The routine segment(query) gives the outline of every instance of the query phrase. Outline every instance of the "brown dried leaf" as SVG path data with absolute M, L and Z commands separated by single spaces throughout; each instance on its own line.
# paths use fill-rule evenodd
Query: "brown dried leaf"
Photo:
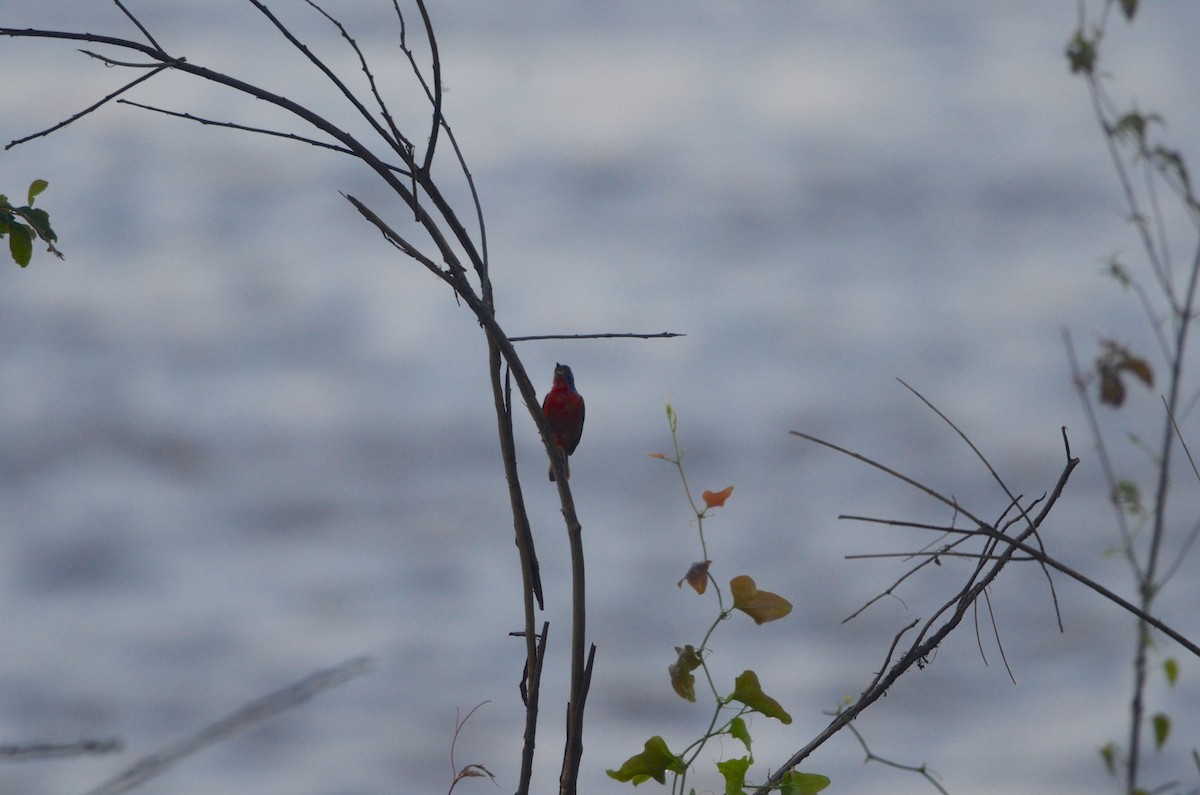
M 687 582 L 699 595 L 705 593 L 708 582 L 708 570 L 711 564 L 710 560 L 700 562 L 696 562 L 691 565 L 684 578 L 677 583 L 677 587 L 682 587 L 683 582 Z

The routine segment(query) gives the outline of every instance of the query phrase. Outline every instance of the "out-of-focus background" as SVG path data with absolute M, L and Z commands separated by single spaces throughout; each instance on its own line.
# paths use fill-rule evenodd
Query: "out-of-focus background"
M 699 640 L 716 607 L 675 584 L 700 551 L 675 471 L 645 454 L 670 449 L 664 403 L 675 405 L 693 488 L 737 488 L 706 529 L 718 579 L 744 573 L 796 603 L 792 617 L 760 628 L 740 616 L 714 635 L 714 669 L 727 680 L 749 667 L 796 719 L 790 727 L 754 720 L 758 771 L 777 765 L 825 725 L 826 711 L 870 682 L 894 633 L 966 576 L 950 561 L 846 625 L 839 622 L 903 573 L 905 561 L 844 561 L 852 553 L 913 550 L 930 537 L 836 520 L 839 512 L 949 522 L 949 512 L 872 471 L 787 434 L 802 429 L 878 458 L 994 517 L 1006 500 L 962 442 L 894 379 L 901 376 L 961 425 L 1018 494 L 1049 490 L 1064 463 L 1060 425 L 1084 461 L 1043 535 L 1051 552 L 1124 594 L 1130 591 L 1088 432 L 1070 385 L 1061 330 L 1070 327 L 1085 363 L 1107 335 L 1153 357 L 1152 336 L 1134 298 L 1100 275 L 1109 254 L 1141 260 L 1083 82 L 1069 75 L 1063 50 L 1078 21 L 1077 3 L 483 4 L 433 3 L 446 84 L 445 108 L 480 189 L 501 321 L 510 334 L 681 331 L 678 340 L 523 343 L 524 360 L 546 388 L 555 362 L 569 362 L 588 404 L 587 428 L 571 469 L 589 557 L 590 637 L 598 644 L 580 791 L 628 792 L 603 776 L 657 732 L 678 750 L 707 726 L 708 708 L 678 700 L 665 677 L 674 646 Z M 373 176 L 344 156 L 112 105 L 56 133 L 0 154 L 0 188 L 16 199 L 34 177 L 51 181 L 43 197 L 68 258 L 0 269 L 0 741 L 123 737 L 125 755 L 0 767 L 0 792 L 80 793 L 133 760 L 308 672 L 369 653 L 375 672 L 191 759 L 142 792 L 344 795 L 446 791 L 455 712 L 487 700 L 458 740 L 457 762 L 487 765 L 503 790 L 515 787 L 521 730 L 520 583 L 478 326 L 439 281 L 396 254 L 338 193 L 353 193 L 399 226 L 406 215 Z M 1015 687 L 983 618 L 982 655 L 968 626 L 856 723 L 877 754 L 935 769 L 950 792 L 1096 792 L 1108 785 L 1097 747 L 1124 739 L 1133 621 L 1078 586 L 1057 578 L 1062 634 L 1043 575 L 1011 569 L 990 595 Z M 357 131 L 351 110 L 248 3 L 128 3 L 168 51 L 303 99 Z M 1166 115 L 1168 137 L 1196 162 L 1197 7 L 1155 3 L 1113 28 L 1103 51 L 1114 97 Z M 64 120 L 131 78 L 58 42 L 2 41 L 4 143 Z M 569 584 L 565 537 L 533 426 L 522 417 L 518 440 L 552 623 L 538 752 L 540 788 L 556 786 L 565 695 Z M 390 3 L 326 3 L 365 49 L 403 127 L 419 143 L 427 120 L 398 47 Z M 130 93 L 132 99 L 222 120 L 307 131 L 232 92 L 169 73 Z M 1150 696 L 1176 720 L 1173 742 L 1150 762 L 1149 784 L 1187 775 L 1200 724 L 1197 660 L 1182 658 L 1182 686 L 1169 695 L 1159 680 Z M 862 762 L 863 752 L 848 734 L 829 743 L 806 764 L 844 792 L 932 792 L 918 777 Z M 5 0 L 0 23 L 139 36 L 114 4 Z M 329 26 L 302 2 L 271 6 L 358 89 L 359 64 Z M 1125 429 L 1158 437 L 1158 397 L 1135 387 L 1128 411 L 1102 413 L 1136 477 Z M 1195 559 L 1162 598 L 1163 618 L 1197 636 Z M 447 182 L 461 211 L 471 215 L 461 183 Z M 1182 258 L 1195 230 L 1172 230 Z M 720 788 L 706 767 L 696 785 Z

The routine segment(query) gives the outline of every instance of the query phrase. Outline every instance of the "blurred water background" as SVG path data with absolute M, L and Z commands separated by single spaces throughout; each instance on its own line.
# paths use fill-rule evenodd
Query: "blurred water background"
M 949 512 L 878 474 L 787 434 L 801 429 L 878 458 L 994 517 L 1006 500 L 959 439 L 894 379 L 910 382 L 968 432 L 1017 494 L 1049 490 L 1064 463 L 1060 425 L 1084 460 L 1043 534 L 1051 553 L 1129 595 L 1089 435 L 1070 385 L 1061 331 L 1069 326 L 1086 361 L 1106 334 L 1153 355 L 1152 336 L 1135 300 L 1100 275 L 1108 254 L 1139 255 L 1082 81 L 1070 77 L 1062 51 L 1077 22 L 1077 3 L 473 3 L 433 3 L 446 83 L 446 110 L 481 190 L 501 321 L 510 334 L 681 331 L 678 340 L 523 343 L 525 361 L 545 389 L 556 361 L 571 363 L 588 405 L 587 429 L 571 468 L 589 556 L 590 636 L 598 644 L 580 791 L 628 792 L 603 776 L 657 732 L 679 749 L 707 726 L 707 707 L 678 700 L 664 675 L 675 645 L 698 641 L 716 608 L 674 584 L 700 552 L 675 471 L 645 454 L 669 449 L 664 403 L 676 406 L 693 488 L 737 487 L 707 530 L 718 579 L 744 572 L 797 604 L 791 618 L 759 628 L 735 619 L 714 636 L 714 669 L 729 679 L 749 667 L 796 718 L 790 727 L 754 720 L 758 771 L 778 764 L 826 724 L 825 711 L 869 683 L 897 629 L 928 612 L 967 571 L 949 563 L 844 626 L 839 622 L 905 571 L 904 561 L 846 561 L 844 555 L 914 549 L 929 537 L 836 520 L 840 512 L 947 522 Z M 520 583 L 479 329 L 442 284 L 380 240 L 337 192 L 353 193 L 399 226 L 406 216 L 373 176 L 345 157 L 112 105 L 57 133 L 0 154 L 0 188 L 15 198 L 38 176 L 67 257 L 0 271 L 0 741 L 123 737 L 125 755 L 0 767 L 0 793 L 76 793 L 257 696 L 361 653 L 375 659 L 374 672 L 185 762 L 141 792 L 349 795 L 447 790 L 455 712 L 487 700 L 459 739 L 457 761 L 486 764 L 504 791 L 516 787 L 520 741 Z M 1098 746 L 1125 738 L 1132 619 L 1067 580 L 1057 579 L 1062 634 L 1041 572 L 1012 568 L 990 596 L 1015 687 L 983 623 L 984 661 L 967 626 L 856 723 L 877 754 L 933 768 L 953 793 L 1106 791 Z M 350 112 L 248 3 L 129 3 L 168 51 L 298 96 L 342 120 Z M 1198 12 L 1194 3 L 1152 3 L 1132 27 L 1117 23 L 1104 51 L 1115 97 L 1167 115 L 1170 140 L 1196 161 Z M 62 120 L 130 79 L 60 43 L 3 40 L 3 142 Z M 556 787 L 565 691 L 569 580 L 565 538 L 532 423 L 519 419 L 518 440 L 552 624 L 542 705 L 538 788 Z M 405 129 L 423 141 L 424 116 L 398 49 L 388 2 L 327 3 L 367 51 Z M 181 76 L 160 75 L 131 98 L 220 119 L 301 130 L 251 100 Z M 862 763 L 862 749 L 844 734 L 808 761 L 842 792 L 932 792 L 917 776 Z M 0 23 L 138 36 L 113 4 L 4 0 Z M 1175 720 L 1176 741 L 1150 764 L 1150 783 L 1185 775 L 1200 726 L 1196 660 L 1183 658 L 1182 687 L 1150 694 Z M 352 54 L 304 3 L 271 5 L 351 82 L 361 77 Z M 1160 601 L 1161 616 L 1196 637 L 1199 593 L 1193 558 Z M 1158 438 L 1158 397 L 1135 389 L 1130 410 L 1109 418 L 1118 450 L 1124 427 Z M 1181 259 L 1194 231 L 1177 227 Z M 720 789 L 706 769 L 696 785 Z M 1197 493 L 1180 471 L 1180 495 Z

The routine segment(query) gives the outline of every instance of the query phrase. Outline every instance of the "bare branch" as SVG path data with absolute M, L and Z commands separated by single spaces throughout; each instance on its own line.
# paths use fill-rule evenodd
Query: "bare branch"
M 1040 550 L 1029 546 L 1019 539 L 1004 536 L 1000 536 L 1004 543 L 1017 550 L 1025 552 L 1040 562 L 1079 582 L 1170 637 L 1193 654 L 1200 658 L 1200 646 L 1149 613 L 1119 596 L 1107 588 Z
M 793 431 L 793 434 L 842 453 L 883 471 L 954 508 L 977 525 L 979 534 L 988 535 L 990 540 L 963 589 L 942 605 L 925 623 L 910 646 L 895 663 L 889 663 L 900 635 L 895 638 L 884 669 L 877 673 L 860 697 L 805 746 L 797 751 L 756 790 L 756 795 L 765 795 L 777 786 L 786 772 L 793 769 L 859 714 L 884 695 L 893 683 L 913 666 L 923 667 L 942 642 L 961 622 L 968 610 L 1019 551 L 1035 556 L 1039 554 L 1036 549 L 1025 544 L 1025 539 L 1034 534 L 1057 501 L 1078 460 L 1069 456 L 1056 484 L 1036 516 L 1031 518 L 1023 511 L 1022 516 L 1029 525 L 1018 534 L 1011 537 L 974 517 L 969 511 L 925 485 L 869 458 L 807 434 Z M 1006 545 L 998 556 L 993 557 L 990 550 L 1001 544 Z M 917 625 L 915 621 L 902 630 L 902 634 Z
M 896 379 L 907 389 L 919 399 L 958 434 L 987 469 L 995 481 L 1009 498 L 1010 504 L 1018 509 L 1029 527 L 1033 532 L 1034 539 L 1041 545 L 1041 541 L 1036 531 L 1024 508 L 1020 505 L 1019 498 L 1013 495 L 1006 484 L 980 450 L 960 428 L 919 392 L 901 379 Z M 1044 573 L 1049 586 L 1060 630 L 1062 630 L 1062 621 L 1054 586 L 1053 581 L 1048 572 L 1044 568 Z
M 273 137 L 278 137 L 357 157 L 356 153 L 345 147 L 287 132 L 255 127 L 234 122 L 220 121 L 197 116 L 191 113 L 175 111 L 126 99 L 118 99 L 117 103 L 195 122 L 202 125 L 220 127 Z M 384 164 L 395 173 L 408 176 L 408 172 L 403 168 L 389 164 Z
M 95 111 L 116 97 L 156 75 L 165 69 L 170 68 L 170 64 L 165 64 L 156 67 L 151 71 L 137 78 L 88 107 L 65 120 L 47 129 L 12 141 L 5 146 L 6 150 L 27 142 L 50 134 L 65 127 L 83 117 Z
M 831 449 L 862 462 L 891 476 L 923 492 L 957 511 L 977 525 L 984 526 L 984 522 L 965 509 L 952 498 L 948 498 L 920 482 L 868 457 L 806 433 L 790 430 L 791 434 Z
M 120 0 L 113 0 L 114 3 L 139 30 L 153 47 L 160 52 L 164 52 L 163 49 L 140 21 L 131 13 L 127 9 Z
M 679 337 L 686 336 L 686 334 L 673 332 L 641 333 L 627 332 L 623 333 L 562 334 L 518 336 L 509 338 L 509 342 L 517 342 L 551 340 L 609 339 L 614 338 L 637 338 L 646 339 Z
M 87 740 L 69 743 L 46 743 L 6 744 L 0 745 L 0 761 L 6 762 L 33 759 L 57 758 L 115 753 L 123 750 L 123 741 L 116 739 L 106 739 L 102 740 Z
M 438 133 L 444 122 L 442 111 L 442 96 L 443 90 L 440 60 L 436 38 L 424 0 L 415 0 L 423 21 L 431 53 L 432 83 L 432 92 L 431 100 L 433 104 L 432 123 L 422 171 L 428 172 L 432 164 L 437 142 Z
M 341 22 L 329 14 L 313 0 L 304 0 L 308 4 L 329 21 L 338 29 L 341 35 L 348 43 L 359 59 L 361 67 L 368 80 L 370 90 L 379 107 L 381 115 L 387 123 L 395 142 L 399 143 L 407 153 L 411 153 L 413 148 L 411 143 L 399 130 L 389 110 L 378 89 L 374 76 L 369 67 L 365 56 L 355 40 L 349 34 Z
M 323 60 L 319 58 L 284 25 L 266 6 L 261 0 L 249 0 L 276 28 L 284 38 L 309 59 L 343 95 L 376 132 L 400 157 L 408 162 L 409 158 L 408 150 L 398 141 L 392 138 L 388 131 L 383 127 L 354 94 Z
M 943 795 L 950 795 L 933 776 L 924 763 L 919 766 L 915 766 L 901 763 L 879 756 L 871 751 L 862 735 L 851 722 L 845 726 L 858 741 L 864 752 L 865 756 L 864 762 L 878 762 L 886 766 L 905 771 L 918 773 L 924 778 Z
M 159 68 L 163 65 L 160 63 L 150 63 L 127 61 L 120 60 L 98 53 L 85 49 L 80 49 L 79 52 L 101 62 L 106 66 L 113 67 L 136 68 Z
M 396 232 L 376 214 L 352 195 L 341 193 L 364 217 L 378 228 L 388 242 L 407 255 L 420 263 L 444 281 L 451 282 L 451 273 L 444 270 Z
M 984 589 L 982 593 L 993 632 L 993 636 L 998 648 L 1004 666 L 1013 684 L 1017 684 L 1015 677 L 1006 657 L 996 621 L 993 607 L 991 603 L 988 589 Z M 977 639 L 982 656 L 983 650 L 982 643 L 978 636 L 978 622 L 977 625 Z M 976 608 L 979 603 L 976 601 Z M 1015 555 L 1012 559 L 1016 560 Z

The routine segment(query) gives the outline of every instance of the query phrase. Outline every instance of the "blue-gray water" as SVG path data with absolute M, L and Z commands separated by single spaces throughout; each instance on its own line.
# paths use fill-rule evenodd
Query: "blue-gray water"
M 849 553 L 911 550 L 927 537 L 835 520 L 841 512 L 948 522 L 948 513 L 867 469 L 787 435 L 801 429 L 874 455 L 994 517 L 1005 499 L 960 441 L 893 379 L 912 383 L 966 430 L 1019 494 L 1050 489 L 1062 465 L 1061 425 L 1084 462 L 1044 533 L 1050 552 L 1128 594 L 1127 570 L 1104 552 L 1116 541 L 1089 438 L 1069 383 L 1060 331 L 1069 325 L 1086 361 L 1107 333 L 1152 353 L 1151 337 L 1134 299 L 1098 275 L 1105 256 L 1139 254 L 1081 81 L 1069 77 L 1062 50 L 1076 23 L 1076 3 L 653 4 L 435 4 L 449 116 L 481 191 L 502 323 L 510 334 L 683 331 L 680 340 L 525 343 L 521 351 L 545 388 L 556 360 L 570 363 L 588 403 L 588 427 L 571 469 L 589 557 L 590 635 L 598 645 L 581 790 L 627 792 L 603 776 L 656 732 L 678 749 L 707 725 L 706 709 L 678 701 L 665 681 L 674 646 L 698 640 L 716 607 L 674 586 L 699 551 L 674 471 L 645 454 L 670 448 L 663 405 L 675 404 L 694 488 L 738 487 L 706 529 L 719 578 L 745 572 L 796 602 L 792 617 L 759 629 L 734 620 L 715 635 L 713 666 L 727 680 L 749 666 L 797 720 L 789 727 L 753 722 L 759 772 L 780 762 L 824 725 L 822 712 L 867 684 L 899 627 L 928 611 L 965 570 L 948 564 L 844 627 L 840 620 L 896 579 L 903 563 L 844 561 Z M 0 154 L 0 189 L 15 198 L 38 176 L 68 259 L 0 269 L 0 741 L 124 737 L 124 756 L 0 767 L 0 793 L 76 793 L 259 695 L 359 653 L 374 657 L 375 672 L 191 759 L 142 789 L 148 793 L 242 792 L 335 795 L 446 791 L 455 712 L 487 700 L 458 741 L 457 762 L 487 765 L 504 791 L 515 787 L 521 727 L 519 581 L 479 329 L 442 284 L 390 248 L 337 193 L 354 193 L 399 225 L 405 214 L 349 158 L 112 106 L 51 136 Z M 1045 580 L 1033 569 L 1008 571 L 991 598 L 1018 686 L 1011 685 L 984 624 L 985 666 L 968 626 L 857 723 L 876 754 L 935 769 L 951 793 L 1094 792 L 1108 786 L 1096 747 L 1123 738 L 1132 622 L 1071 582 L 1056 580 L 1066 631 L 1058 633 Z M 281 44 L 248 3 L 153 3 L 143 16 L 167 49 L 344 114 L 309 64 Z M 1114 96 L 1167 114 L 1170 139 L 1195 160 L 1198 15 L 1193 4 L 1147 4 L 1132 30 L 1118 22 L 1109 40 Z M 101 67 L 64 44 L 3 41 L 3 142 L 51 125 L 115 89 L 129 74 Z M 569 584 L 565 538 L 531 423 L 521 419 L 519 445 L 552 622 L 539 749 L 539 789 L 555 787 L 564 703 Z M 151 81 L 132 98 L 223 119 L 284 126 L 260 104 L 170 74 Z M 808 762 L 844 792 L 932 792 L 918 777 L 862 763 L 860 747 L 843 735 Z M 5 0 L 0 22 L 137 36 L 114 5 Z M 383 3 L 330 3 L 376 60 L 376 74 L 397 97 L 413 96 Z M 1183 658 L 1182 686 L 1171 696 L 1156 682 L 1152 702 L 1175 717 L 1175 738 L 1147 782 L 1188 775 L 1184 754 L 1200 732 L 1196 660 Z M 274 4 L 353 81 L 359 67 L 303 3 Z M 1196 636 L 1194 559 L 1163 595 L 1162 615 Z M 1157 397 L 1134 390 L 1139 406 L 1110 418 L 1118 450 L 1124 426 L 1157 434 Z M 416 133 L 422 112 L 397 99 L 400 122 Z

